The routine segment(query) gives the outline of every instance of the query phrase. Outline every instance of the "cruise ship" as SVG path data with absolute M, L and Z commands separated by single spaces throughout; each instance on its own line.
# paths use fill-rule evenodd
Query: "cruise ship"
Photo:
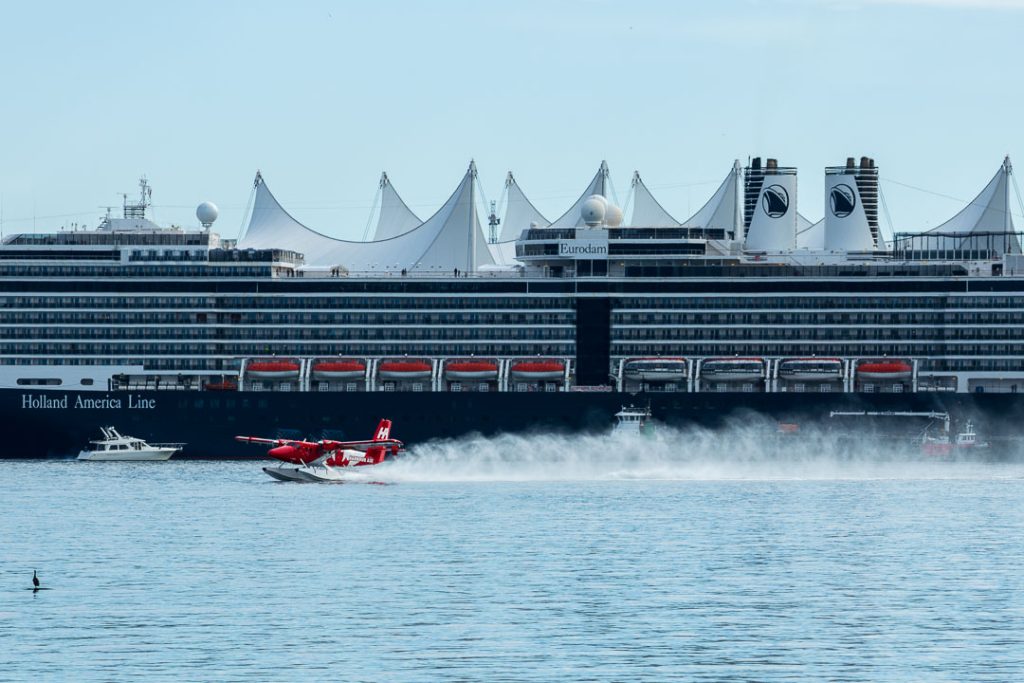
M 551 222 L 538 211 L 509 172 L 500 202 L 484 206 L 474 163 L 436 214 L 422 220 L 403 202 L 385 173 L 379 182 L 375 229 L 361 241 L 342 241 L 304 225 L 286 211 L 257 172 L 240 238 L 224 240 L 214 229 L 217 207 L 204 201 L 195 228 L 163 227 L 150 220 L 151 189 L 143 178 L 140 196 L 94 228 L 5 234 L 0 248 L 0 416 L 22 436 L 3 451 L 3 457 L 69 457 L 107 424 L 149 440 L 188 442 L 180 457 L 251 457 L 254 453 L 231 438 L 237 434 L 312 436 L 361 434 L 381 416 L 394 420 L 396 435 L 410 443 L 480 432 L 607 430 L 623 404 L 649 406 L 655 420 L 672 425 L 718 425 L 757 413 L 789 423 L 818 419 L 833 410 L 943 410 L 983 423 L 1019 421 L 1024 400 L 1024 258 L 1013 221 L 1016 184 L 1008 157 L 976 198 L 937 229 L 886 233 L 879 219 L 886 214 L 875 160 L 861 156 L 824 170 L 825 218 L 813 223 L 797 211 L 797 169 L 759 158 L 735 164 L 701 210 L 684 221 L 670 215 L 635 172 L 624 210 L 617 204 L 605 162 L 566 213 Z

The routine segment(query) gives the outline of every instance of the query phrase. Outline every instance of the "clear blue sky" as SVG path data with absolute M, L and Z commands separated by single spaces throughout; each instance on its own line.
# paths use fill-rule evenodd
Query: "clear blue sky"
M 511 2 L 327 2 L 5 3 L 0 10 L 0 181 L 5 231 L 49 229 L 74 221 L 96 224 L 102 204 L 120 205 L 120 191 L 135 192 L 139 174 L 150 176 L 158 221 L 195 225 L 193 207 L 207 198 L 221 206 L 220 233 L 236 236 L 257 167 L 284 205 L 310 226 L 339 237 L 358 238 L 363 232 L 381 169 L 422 218 L 445 201 L 474 157 L 488 198 L 497 199 L 509 168 L 542 211 L 553 219 L 576 198 L 603 159 L 608 159 L 620 200 L 624 201 L 634 168 L 678 219 L 698 209 L 737 157 L 773 156 L 800 169 L 800 211 L 816 220 L 822 213 L 822 168 L 862 154 L 875 157 L 881 169 L 882 188 L 898 230 L 928 228 L 958 210 L 969 199 L 988 181 L 1007 152 L 1024 167 L 1024 97 L 1021 42 L 1024 0 L 731 0 L 715 2 L 517 1 Z

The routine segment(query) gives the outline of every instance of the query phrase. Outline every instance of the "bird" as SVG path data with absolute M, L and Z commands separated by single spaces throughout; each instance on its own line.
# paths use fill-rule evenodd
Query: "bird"
M 33 570 L 33 576 L 32 580 L 34 588 L 34 590 L 38 590 L 40 586 L 40 582 L 37 575 L 36 570 Z

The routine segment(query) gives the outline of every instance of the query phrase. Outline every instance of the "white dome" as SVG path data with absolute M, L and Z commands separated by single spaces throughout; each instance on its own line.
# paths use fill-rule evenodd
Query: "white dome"
M 619 206 L 609 203 L 607 206 L 604 221 L 606 226 L 611 227 L 619 227 L 623 220 L 623 211 Z
M 208 227 L 216 220 L 219 215 L 219 209 L 215 204 L 209 201 L 205 201 L 196 208 L 196 215 L 201 224 Z
M 590 195 L 582 204 L 581 209 L 581 217 L 588 226 L 596 226 L 601 224 L 604 220 L 605 214 L 607 207 L 607 201 L 602 195 Z

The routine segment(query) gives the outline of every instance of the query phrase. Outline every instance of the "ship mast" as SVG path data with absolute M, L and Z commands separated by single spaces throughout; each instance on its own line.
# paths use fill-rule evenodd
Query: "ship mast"
M 139 179 L 140 194 L 140 198 L 138 202 L 129 202 L 127 193 L 122 194 L 123 198 L 123 217 L 126 219 L 145 219 L 147 209 L 151 204 L 152 189 L 145 175 Z

